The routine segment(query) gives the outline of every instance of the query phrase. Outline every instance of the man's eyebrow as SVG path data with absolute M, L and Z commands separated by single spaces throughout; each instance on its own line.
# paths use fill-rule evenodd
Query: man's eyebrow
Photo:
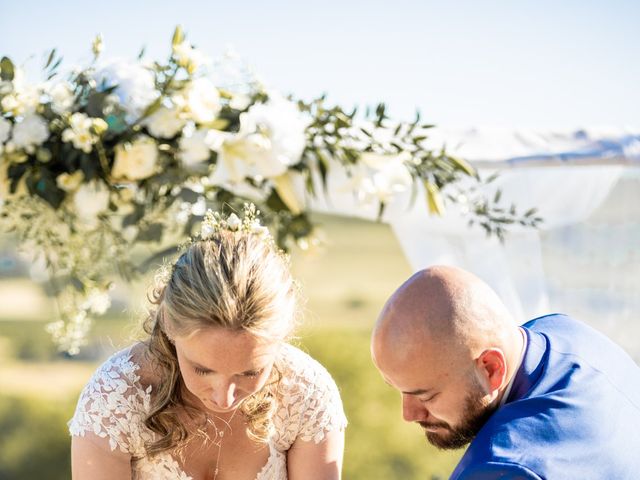
M 403 394 L 412 395 L 420 395 L 428 393 L 433 391 L 435 389 L 431 388 L 428 388 L 430 389 L 420 389 L 412 391 L 402 391 Z
M 428 388 L 430 389 L 420 389 L 412 391 L 401 391 L 401 393 L 409 395 L 419 395 L 423 394 L 428 393 L 434 390 L 433 388 Z M 394 387 L 385 379 L 384 381 L 390 386 Z

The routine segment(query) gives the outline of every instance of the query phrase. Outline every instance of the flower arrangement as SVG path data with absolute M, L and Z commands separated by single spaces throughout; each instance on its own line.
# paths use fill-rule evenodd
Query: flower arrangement
M 264 88 L 246 68 L 234 66 L 230 57 L 216 66 L 187 41 L 180 27 L 173 34 L 171 53 L 165 62 L 146 61 L 142 53 L 135 61 L 101 59 L 102 39 L 98 36 L 92 45 L 93 62 L 64 76 L 59 71 L 61 60 L 53 49 L 44 66 L 45 81 L 30 85 L 18 67 L 6 56 L 0 62 L 0 224 L 17 235 L 21 243 L 41 255 L 45 261 L 59 306 L 59 319 L 47 327 L 61 349 L 76 354 L 86 338 L 92 317 L 104 313 L 109 306 L 110 277 L 114 271 L 129 280 L 175 250 L 174 245 L 192 234 L 204 218 L 208 207 L 240 211 L 245 202 L 257 204 L 278 245 L 285 249 L 297 244 L 303 247 L 312 243 L 314 230 L 304 198 L 324 194 L 330 169 L 342 167 L 352 181 L 350 185 L 359 201 L 378 204 L 380 213 L 393 196 L 424 183 L 429 213 L 442 214 L 446 204 L 461 198 L 461 179 L 482 183 L 472 166 L 442 151 L 434 152 L 424 146 L 429 126 L 417 119 L 412 122 L 391 122 L 383 104 L 361 115 L 327 104 L 324 96 L 309 102 L 291 100 Z M 467 200 L 471 220 L 502 239 L 506 225 L 516 222 L 533 227 L 540 221 L 532 211 L 520 216 L 515 209 L 505 209 L 482 196 Z M 153 254 L 140 263 L 141 245 Z M 232 77 L 219 79 L 222 70 L 233 70 Z

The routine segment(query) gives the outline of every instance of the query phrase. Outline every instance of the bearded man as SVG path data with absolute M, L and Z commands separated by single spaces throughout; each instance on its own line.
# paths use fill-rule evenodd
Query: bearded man
M 470 445 L 451 476 L 452 480 L 527 479 L 615 479 L 640 479 L 640 368 L 622 349 L 597 331 L 565 315 L 555 314 L 537 318 L 519 327 L 490 286 L 470 273 L 453 267 L 436 266 L 416 273 L 399 288 L 387 302 L 374 329 L 371 346 L 373 361 L 387 383 L 401 392 L 403 418 L 422 427 L 429 442 L 442 449 L 455 449 Z

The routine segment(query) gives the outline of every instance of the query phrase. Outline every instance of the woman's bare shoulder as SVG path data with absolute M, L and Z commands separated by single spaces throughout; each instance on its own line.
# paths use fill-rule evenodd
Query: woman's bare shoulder
M 130 353 L 131 361 L 139 367 L 137 372 L 141 386 L 145 387 L 151 386 L 153 390 L 159 383 L 162 375 L 158 368 L 158 362 L 150 350 L 147 341 L 139 341 L 130 347 Z

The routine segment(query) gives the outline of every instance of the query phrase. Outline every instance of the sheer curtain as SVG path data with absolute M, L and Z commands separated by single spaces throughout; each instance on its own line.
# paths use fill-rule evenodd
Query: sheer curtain
M 505 204 L 515 203 L 521 211 L 534 206 L 545 220 L 538 230 L 511 227 L 504 244 L 467 225 L 468 218 L 451 209 L 442 218 L 428 215 L 423 190 L 419 191 L 414 204 L 410 206 L 409 193 L 398 195 L 386 210 L 383 219 L 391 225 L 414 271 L 436 264 L 454 265 L 470 270 L 485 280 L 497 291 L 520 323 L 539 315 L 552 312 L 564 312 L 575 316 L 603 331 L 623 346 L 640 364 L 640 322 L 635 322 L 640 306 L 640 135 L 621 129 L 562 132 L 545 132 L 467 129 L 463 130 L 440 130 L 432 136 L 433 147 L 446 145 L 449 152 L 469 160 L 484 177 L 498 170 L 500 176 L 484 193 L 491 196 L 495 188 L 502 189 Z M 377 214 L 375 205 L 361 205 L 350 192 L 338 186 L 348 184 L 348 178 L 338 169 L 332 169 L 330 184 L 333 188 L 328 197 L 313 201 L 312 210 L 375 219 Z

